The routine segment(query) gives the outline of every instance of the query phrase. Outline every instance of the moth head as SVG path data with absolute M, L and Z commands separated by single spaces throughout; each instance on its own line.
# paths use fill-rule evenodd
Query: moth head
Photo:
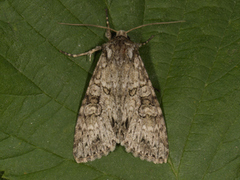
M 123 36 L 127 38 L 128 38 L 127 33 L 127 32 L 123 30 L 120 30 L 116 32 L 116 36 Z

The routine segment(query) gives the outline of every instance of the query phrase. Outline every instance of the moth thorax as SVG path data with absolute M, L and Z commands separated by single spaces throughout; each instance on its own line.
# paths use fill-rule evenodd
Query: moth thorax
M 127 34 L 126 31 L 122 30 L 118 30 L 120 31 L 117 31 L 116 36 L 123 36 L 127 38 Z

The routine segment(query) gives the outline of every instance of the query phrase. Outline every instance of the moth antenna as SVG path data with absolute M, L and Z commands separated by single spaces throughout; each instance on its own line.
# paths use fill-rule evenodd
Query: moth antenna
M 111 38 L 111 34 L 109 22 L 108 14 L 108 10 L 106 9 L 105 9 L 106 15 L 106 24 L 108 29 L 107 29 L 105 33 L 105 37 L 109 38 L 107 39 L 110 40 Z
M 129 32 L 134 30 L 137 29 L 147 26 L 155 25 L 166 24 L 170 24 L 177 23 L 186 22 L 183 20 L 179 20 L 181 21 L 174 21 L 168 22 L 164 22 L 152 23 L 141 25 L 137 27 L 131 29 L 125 32 L 128 33 L 129 33 Z
M 104 29 L 110 30 L 117 33 L 117 31 L 109 27 L 100 26 L 100 25 L 86 24 L 78 24 L 64 23 L 58 23 L 60 24 L 74 26 L 89 26 L 96 27 Z

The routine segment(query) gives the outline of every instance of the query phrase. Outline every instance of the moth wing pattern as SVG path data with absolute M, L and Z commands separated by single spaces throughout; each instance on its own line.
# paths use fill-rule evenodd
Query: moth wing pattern
M 124 138 L 120 145 L 125 146 L 127 152 L 131 152 L 135 157 L 139 157 L 143 160 L 151 161 L 155 163 L 166 163 L 169 154 L 168 141 L 165 123 L 161 109 L 150 80 L 147 73 L 141 58 L 138 52 L 135 54 L 133 62 L 135 64 L 131 70 L 132 76 L 129 80 L 130 87 L 128 97 L 124 105 L 129 113 L 127 118 L 129 122 L 128 127 L 124 134 Z
M 108 15 L 106 16 L 107 24 L 107 29 L 106 36 L 110 41 L 85 53 L 77 54 L 71 54 L 61 51 L 63 53 L 69 56 L 76 57 L 85 55 L 89 55 L 101 49 L 102 53 L 94 71 L 80 108 L 75 130 L 73 153 L 75 160 L 79 163 L 92 161 L 105 155 L 114 150 L 118 142 L 125 147 L 127 152 L 131 152 L 135 157 L 139 157 L 143 160 L 151 161 L 155 163 L 166 163 L 169 152 L 168 141 L 165 123 L 162 111 L 142 60 L 139 54 L 139 47 L 146 44 L 152 37 L 144 43 L 134 43 L 128 38 L 127 33 L 137 28 L 126 31 L 121 30 L 117 32 L 109 27 Z M 112 38 L 110 30 L 116 32 L 116 36 Z M 87 26 L 104 27 L 86 24 Z M 138 28 L 145 26 L 145 25 L 137 27 Z
M 110 100 L 108 95 L 102 93 L 103 89 L 102 85 L 103 77 L 105 77 L 106 70 L 103 69 L 106 64 L 105 59 L 100 57 L 91 79 L 84 98 L 81 105 L 75 129 L 73 152 L 75 159 L 78 163 L 92 161 L 105 155 L 114 150 L 116 145 L 116 139 L 111 124 L 111 120 L 107 114 L 111 114 L 109 107 L 111 105 Z
M 169 151 L 166 128 L 162 112 L 159 104 L 138 50 L 141 45 L 131 41 L 124 36 L 117 36 L 102 46 L 102 52 L 88 87 L 79 112 L 79 115 L 75 129 L 75 136 L 73 153 L 77 162 L 86 162 L 94 160 L 108 154 L 115 149 L 116 143 L 120 143 L 125 147 L 127 152 L 131 152 L 136 157 L 157 163 L 162 163 L 167 161 Z

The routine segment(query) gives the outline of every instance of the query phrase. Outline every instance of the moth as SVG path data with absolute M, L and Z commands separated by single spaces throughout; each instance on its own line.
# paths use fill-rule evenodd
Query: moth
M 117 142 L 125 147 L 127 152 L 131 152 L 136 157 L 156 163 L 166 163 L 168 158 L 169 150 L 166 127 L 162 111 L 156 96 L 151 82 L 139 53 L 139 48 L 148 43 L 153 36 L 144 43 L 135 43 L 126 35 L 131 31 L 142 27 L 151 25 L 177 23 L 183 21 L 165 22 L 147 24 L 136 27 L 127 31 L 122 30 L 116 31 L 110 27 L 106 9 L 106 21 L 107 27 L 88 24 L 79 24 L 59 23 L 61 24 L 81 26 L 91 26 L 106 29 L 105 35 L 109 41 L 101 46 L 98 46 L 87 52 L 79 54 L 71 54 L 60 51 L 66 55 L 74 57 L 89 55 L 91 60 L 91 55 L 97 51 L 102 50 L 101 55 L 94 71 L 80 108 L 75 129 L 73 152 L 74 157 L 77 163 L 83 163 L 97 159 L 107 154 L 115 149 Z M 117 34 L 113 38 L 111 34 L 111 30 Z

